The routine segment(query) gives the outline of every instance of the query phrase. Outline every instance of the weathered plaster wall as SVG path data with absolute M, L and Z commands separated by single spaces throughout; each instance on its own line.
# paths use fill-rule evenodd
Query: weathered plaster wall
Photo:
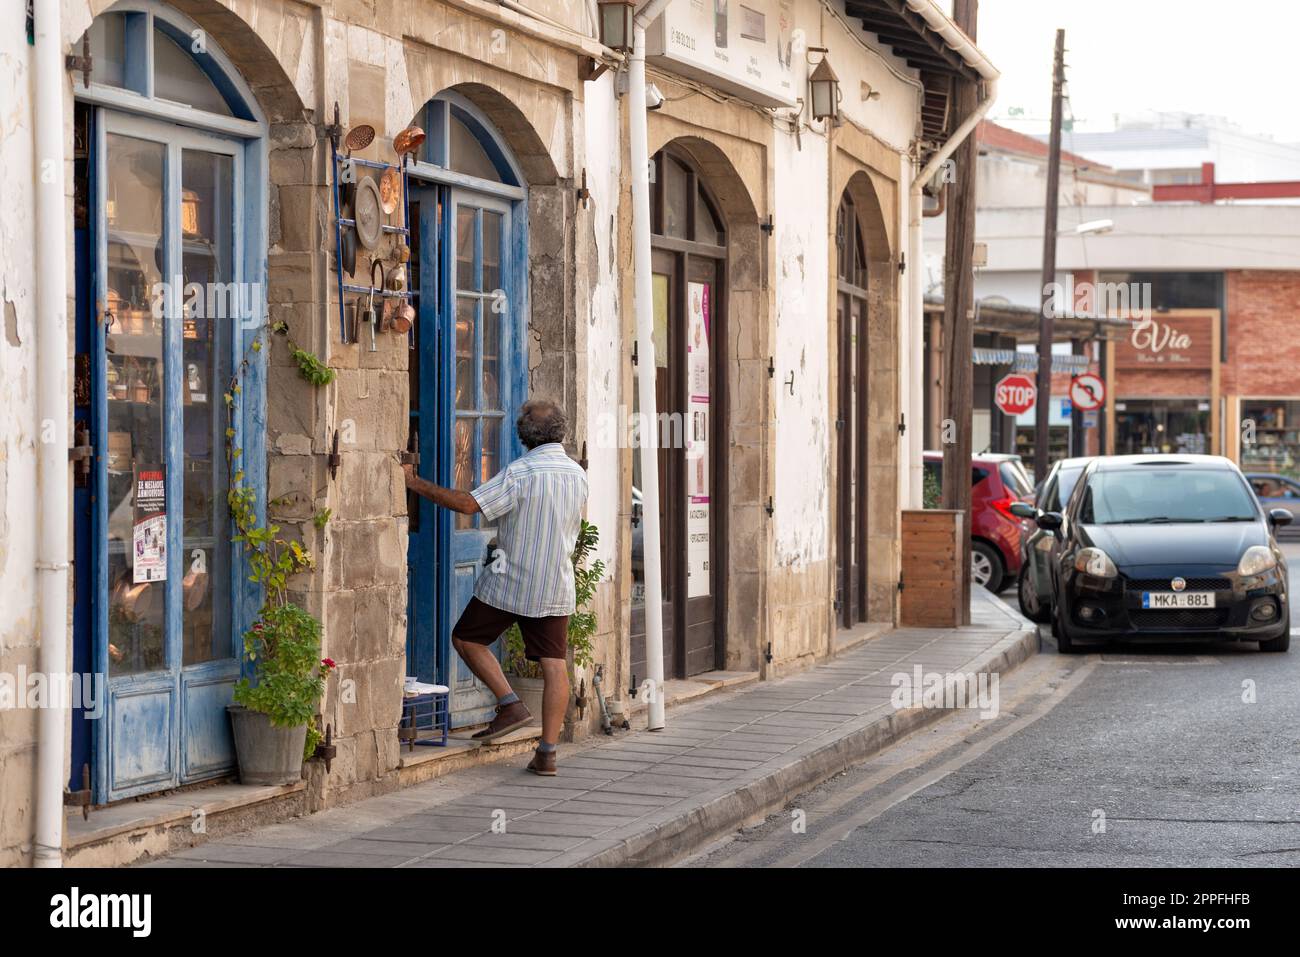
M 594 642 L 595 662 L 605 664 L 606 693 L 622 694 L 620 655 L 626 657 L 621 602 L 623 591 L 619 577 L 621 546 L 629 537 L 630 499 L 621 460 L 631 399 L 624 393 L 622 373 L 629 360 L 621 330 L 622 300 L 620 257 L 627 251 L 619 232 L 618 214 L 622 188 L 622 151 L 614 148 L 619 141 L 619 102 L 614 92 L 614 74 L 610 72 L 585 87 L 583 133 L 590 147 L 586 152 L 587 185 L 591 195 L 586 208 L 576 209 L 577 247 L 584 255 L 588 301 L 577 308 L 577 317 L 586 327 L 586 373 L 584 382 L 589 494 L 586 518 L 600 530 L 600 544 L 593 560 L 605 561 L 608 574 L 597 595 L 598 633 Z M 595 724 L 599 713 L 590 688 L 591 675 L 582 675 L 588 680 L 588 721 Z
M 770 602 L 775 665 L 825 652 L 830 591 L 828 568 L 832 492 L 830 451 L 834 436 L 834 405 L 831 399 L 828 319 L 833 310 L 825 277 L 833 267 L 826 239 L 833 228 L 834 210 L 828 207 L 827 165 L 829 149 L 826 137 L 808 129 L 797 142 L 793 136 L 775 135 L 776 181 L 774 293 L 776 301 L 774 364 L 775 427 L 774 548 Z
M 27 45 L 24 4 L 6 4 L 0 14 L 0 168 L 6 172 L 0 179 L 0 311 L 0 672 L 13 674 L 20 668 L 36 670 L 38 657 L 35 559 L 38 426 L 36 420 L 34 262 L 34 226 L 35 180 L 31 94 L 32 48 Z M 25 708 L 0 710 L 0 867 L 18 865 L 29 854 L 33 817 L 36 711 Z
M 830 489 L 829 452 L 834 424 L 828 390 L 830 376 L 827 327 L 833 308 L 825 278 L 835 269 L 828 251 L 827 237 L 834 228 L 834 209 L 828 207 L 828 143 L 826 137 L 807 130 L 801 138 L 801 149 L 791 136 L 774 136 L 777 174 L 775 294 L 777 303 L 775 355 L 776 377 L 776 414 L 775 559 L 778 566 L 802 566 L 826 560 L 829 550 Z

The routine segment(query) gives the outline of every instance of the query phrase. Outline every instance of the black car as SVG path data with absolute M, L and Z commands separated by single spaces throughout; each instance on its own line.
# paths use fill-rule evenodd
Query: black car
M 1086 466 L 1063 512 L 1040 512 L 1036 523 L 1053 534 L 1049 563 L 1053 595 L 1052 624 L 1061 652 L 1077 651 L 1081 643 L 1110 640 L 1203 638 L 1258 641 L 1262 651 L 1286 652 L 1290 641 L 1287 567 L 1273 530 L 1292 521 L 1284 508 L 1265 513 L 1239 469 L 1226 458 L 1194 454 L 1100 457 Z

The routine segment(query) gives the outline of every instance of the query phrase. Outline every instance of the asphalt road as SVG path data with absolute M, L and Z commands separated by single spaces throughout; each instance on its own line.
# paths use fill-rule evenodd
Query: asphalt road
M 1099 654 L 1060 656 L 1045 626 L 1040 632 L 1043 651 L 1001 681 L 998 716 L 984 720 L 971 711 L 954 713 L 822 786 L 793 798 L 785 810 L 681 863 L 685 866 L 922 867 L 1005 866 L 1300 866 L 1300 651 L 1265 655 L 1252 644 L 1213 643 L 1109 648 Z M 1288 544 L 1293 593 L 1300 582 L 1300 544 Z M 1014 589 L 1002 596 L 1015 606 Z

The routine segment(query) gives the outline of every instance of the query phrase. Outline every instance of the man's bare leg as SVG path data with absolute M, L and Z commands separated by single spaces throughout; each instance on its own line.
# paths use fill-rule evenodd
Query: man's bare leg
M 569 684 L 565 659 L 557 658 L 541 658 L 540 663 L 544 677 L 542 742 L 549 745 L 556 745 L 561 730 L 569 696 Z
M 499 662 L 489 646 L 461 640 L 453 636 L 452 643 L 457 653 L 465 662 L 475 676 L 489 688 L 498 700 L 510 694 L 512 690 L 502 670 Z

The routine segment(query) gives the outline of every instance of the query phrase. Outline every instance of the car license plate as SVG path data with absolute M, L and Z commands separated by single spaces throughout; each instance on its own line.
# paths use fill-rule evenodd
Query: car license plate
M 1142 592 L 1142 608 L 1147 609 L 1202 609 L 1215 607 L 1215 592 Z

